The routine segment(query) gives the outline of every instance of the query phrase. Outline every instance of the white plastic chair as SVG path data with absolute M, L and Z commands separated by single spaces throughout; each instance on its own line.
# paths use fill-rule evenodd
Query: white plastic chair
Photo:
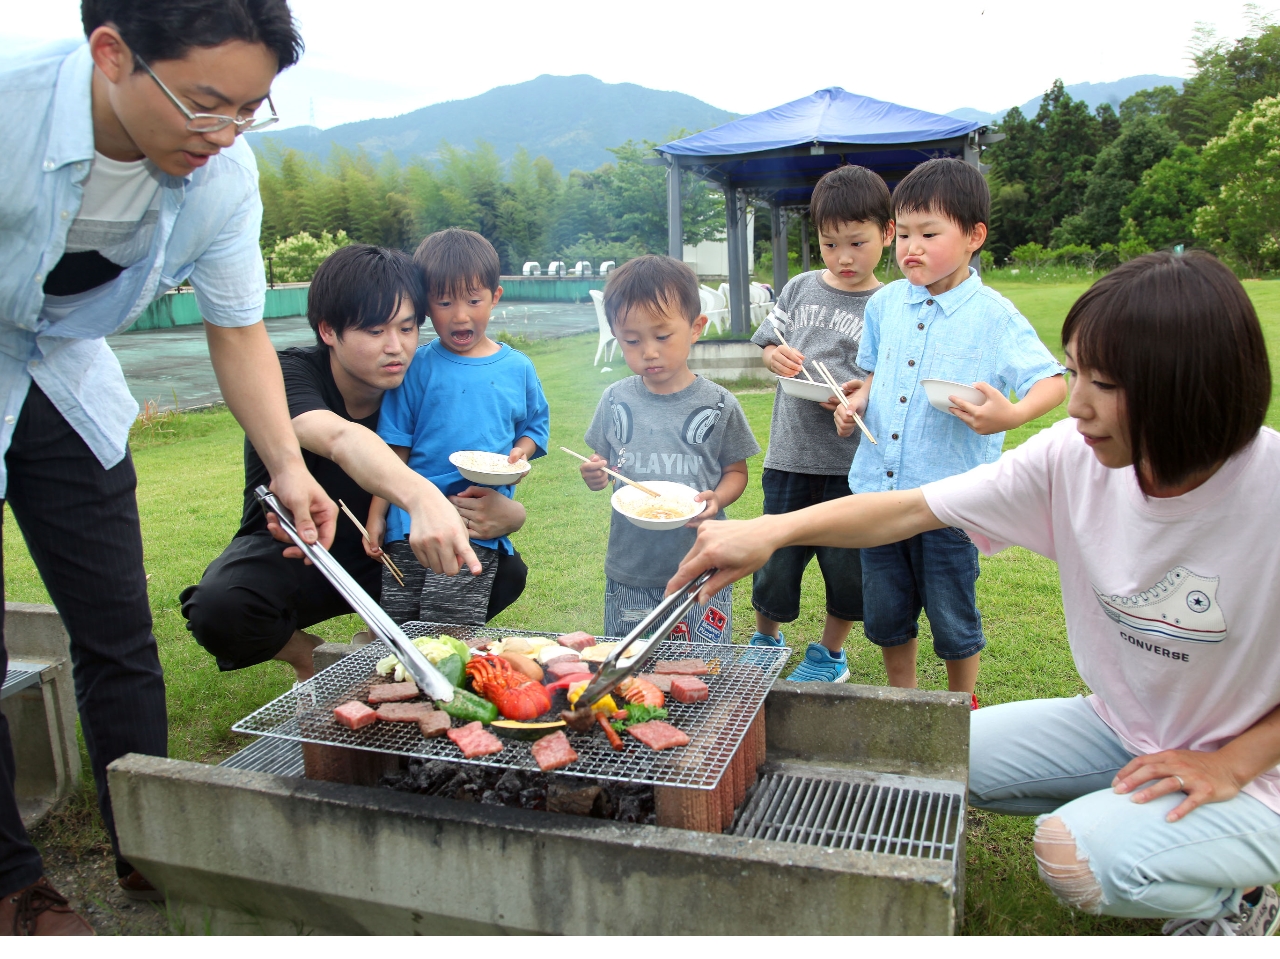
M 714 327 L 717 334 L 721 333 L 727 321 L 727 313 L 724 300 L 720 293 L 704 285 L 700 285 L 699 292 L 702 312 L 708 317 L 708 325 Z
M 523 266 L 523 276 L 537 276 L 541 275 L 541 267 L 539 263 L 535 261 L 526 261 Z
M 603 302 L 603 292 L 598 290 L 589 290 L 590 295 L 594 304 L 597 316 L 599 335 L 597 351 L 593 362 L 593 366 L 599 365 L 602 352 L 609 346 L 608 356 L 605 362 L 612 362 L 617 342 L 609 326 Z
M 765 285 L 757 282 L 752 282 L 749 289 L 750 315 L 750 322 L 753 327 L 758 326 L 768 315 L 771 310 L 773 303 L 769 290 Z

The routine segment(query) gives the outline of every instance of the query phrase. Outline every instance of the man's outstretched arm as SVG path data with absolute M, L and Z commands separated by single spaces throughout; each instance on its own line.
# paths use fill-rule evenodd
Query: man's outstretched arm
M 327 410 L 311 410 L 293 418 L 293 429 L 302 447 L 333 461 L 363 489 L 404 509 L 410 516 L 410 543 L 420 563 L 438 572 L 453 576 L 463 565 L 478 576 L 482 567 L 471 546 L 467 531 L 458 512 L 436 486 L 410 469 L 382 439 L 369 429 Z
M 223 397 L 265 465 L 271 478 L 270 488 L 293 514 L 296 529 L 305 541 L 328 547 L 332 542 L 336 526 L 337 507 L 308 471 L 302 458 L 298 439 L 290 425 L 283 378 L 278 358 L 262 322 L 240 327 L 221 327 L 205 322 L 205 328 L 210 356 Z

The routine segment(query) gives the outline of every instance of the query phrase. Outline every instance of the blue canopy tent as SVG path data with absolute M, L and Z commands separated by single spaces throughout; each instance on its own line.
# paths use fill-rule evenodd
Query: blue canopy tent
M 959 157 L 979 167 L 980 148 L 1004 137 L 987 133 L 982 124 L 929 113 L 850 93 L 833 86 L 792 102 L 659 146 L 656 151 L 668 167 L 669 254 L 679 260 L 683 255 L 681 173 L 686 170 L 719 185 L 725 193 L 731 300 L 731 327 L 735 332 L 748 333 L 748 252 L 746 246 L 746 205 L 749 200 L 767 203 L 771 211 L 775 290 L 780 290 L 787 280 L 786 211 L 807 206 L 816 181 L 828 171 L 844 164 L 859 164 L 878 172 L 892 187 L 920 162 L 937 157 Z

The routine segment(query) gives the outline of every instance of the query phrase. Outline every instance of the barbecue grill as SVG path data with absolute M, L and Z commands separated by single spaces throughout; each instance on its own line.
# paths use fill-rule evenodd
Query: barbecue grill
M 707 702 L 685 705 L 668 698 L 669 721 L 690 736 L 688 746 L 655 752 L 624 734 L 625 751 L 614 751 L 603 736 L 565 730 L 580 758 L 556 774 L 711 791 L 718 785 L 789 656 L 790 649 L 711 644 L 668 639 L 661 644 L 653 662 L 699 657 L 714 671 L 703 678 L 710 690 Z M 234 731 L 282 740 L 426 759 L 537 771 L 530 743 L 505 739 L 502 752 L 467 760 L 449 738 L 423 739 L 416 724 L 379 722 L 355 731 L 336 723 L 332 710 L 346 701 L 366 698 L 369 687 L 383 680 L 374 673 L 377 661 L 394 652 L 386 643 L 376 639 L 234 725 Z M 402 627 L 410 638 L 447 633 L 474 647 L 507 636 L 555 638 L 555 633 L 411 622 Z

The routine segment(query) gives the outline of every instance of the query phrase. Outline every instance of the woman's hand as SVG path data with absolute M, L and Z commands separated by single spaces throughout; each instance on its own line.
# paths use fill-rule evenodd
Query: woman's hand
M 470 538 L 479 540 L 500 538 L 519 530 L 525 522 L 526 513 L 523 505 L 491 488 L 473 486 L 449 498 L 463 521 Z
M 598 454 L 593 454 L 589 460 L 579 465 L 580 473 L 589 489 L 596 491 L 603 490 L 608 484 L 609 478 L 602 468 L 608 465 L 607 461 Z
M 706 522 L 699 530 L 694 546 L 684 558 L 674 576 L 669 580 L 666 592 L 670 594 L 691 581 L 708 569 L 715 568 L 719 571 L 702 587 L 698 602 L 705 604 L 721 589 L 762 567 L 776 548 L 766 531 L 773 517 L 766 516 L 748 521 L 720 521 Z
M 1208 803 L 1221 802 L 1234 798 L 1243 784 L 1238 782 L 1228 757 L 1221 753 L 1185 750 L 1170 750 L 1135 758 L 1118 772 L 1112 784 L 1116 793 L 1125 794 L 1148 784 L 1133 795 L 1132 802 L 1143 803 L 1176 792 L 1184 792 L 1188 797 L 1167 815 L 1167 822 L 1174 822 L 1184 817 L 1196 807 Z

